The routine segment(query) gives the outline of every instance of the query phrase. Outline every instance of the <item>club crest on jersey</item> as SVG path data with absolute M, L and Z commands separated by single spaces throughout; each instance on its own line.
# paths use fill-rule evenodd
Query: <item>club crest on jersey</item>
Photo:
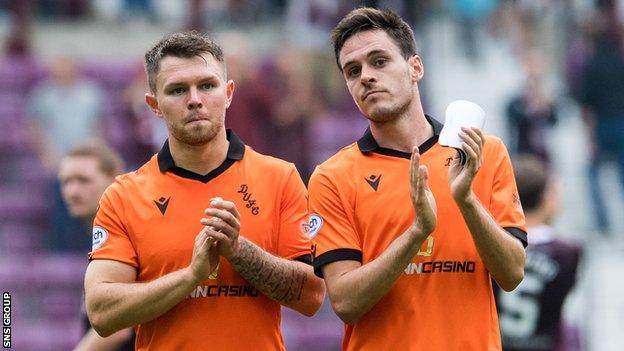
M 323 224 L 323 218 L 317 214 L 314 213 L 310 215 L 308 225 L 308 233 L 310 237 L 310 238 L 314 238 L 317 235 Z
M 108 232 L 103 228 L 98 226 L 94 226 L 93 228 L 92 241 L 92 251 L 94 251 L 99 248 L 105 243 L 108 238 Z
M 260 211 L 260 208 L 256 200 L 251 192 L 249 192 L 249 187 L 245 184 L 241 184 L 239 188 L 238 193 L 243 194 L 242 199 L 242 200 L 246 202 L 246 206 L 244 207 L 248 208 L 253 215 L 258 215 Z

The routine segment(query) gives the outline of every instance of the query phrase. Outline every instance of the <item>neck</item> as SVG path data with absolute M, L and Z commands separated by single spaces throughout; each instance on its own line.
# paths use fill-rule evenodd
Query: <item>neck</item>
M 207 174 L 221 165 L 226 158 L 229 145 L 229 141 L 227 140 L 225 128 L 222 128 L 220 132 L 211 140 L 205 144 L 201 145 L 189 145 L 181 142 L 175 138 L 169 137 L 169 145 L 171 154 L 176 166 L 201 175 Z
M 434 135 L 433 128 L 426 119 L 424 112 L 420 103 L 414 103 L 414 108 L 410 108 L 404 115 L 387 122 L 370 122 L 371 133 L 380 147 L 411 153 L 413 146 L 419 146 Z M 419 102 L 416 98 L 414 102 Z

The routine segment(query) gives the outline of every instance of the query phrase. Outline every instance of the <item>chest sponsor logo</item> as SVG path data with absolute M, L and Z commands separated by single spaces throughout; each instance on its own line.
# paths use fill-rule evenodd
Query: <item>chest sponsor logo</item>
M 308 228 L 308 233 L 310 238 L 314 238 L 317 235 L 321 228 L 324 222 L 323 218 L 319 215 L 315 213 L 311 213 L 309 217 Z
M 242 194 L 242 198 L 246 203 L 246 208 L 248 208 L 253 215 L 258 215 L 260 211 L 260 209 L 259 205 L 253 195 L 249 190 L 248 186 L 245 184 L 241 184 L 239 188 L 238 193 Z
M 189 298 L 195 298 L 226 297 L 259 297 L 261 293 L 257 289 L 250 285 L 205 285 L 201 286 L 198 286 L 190 293 Z
M 407 275 L 422 274 L 445 273 L 475 273 L 476 263 L 473 261 L 431 261 L 429 262 L 409 263 L 403 272 Z
M 92 251 L 94 251 L 101 247 L 106 241 L 107 240 L 109 236 L 107 231 L 103 228 L 98 226 L 94 226 L 93 228 L 92 239 Z
M 169 202 L 170 198 L 161 197 L 157 200 L 154 200 L 154 202 L 160 211 L 162 215 L 165 215 Z
M 374 191 L 377 191 L 380 184 L 380 180 L 382 175 L 381 174 L 379 175 L 371 175 L 367 178 L 365 178 L 366 181 L 371 187 Z

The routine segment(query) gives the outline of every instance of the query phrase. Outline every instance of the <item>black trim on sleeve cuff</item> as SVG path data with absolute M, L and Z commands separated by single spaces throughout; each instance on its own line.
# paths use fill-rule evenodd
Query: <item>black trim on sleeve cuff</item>
M 310 254 L 305 254 L 307 255 L 302 255 L 295 258 L 292 260 L 302 262 L 306 264 L 311 265 L 313 264 L 312 255 Z
M 520 240 L 524 248 L 526 248 L 528 244 L 527 237 L 527 233 L 524 231 L 518 228 L 514 227 L 504 227 L 503 229 L 506 231 L 511 235 L 516 238 Z
M 350 260 L 362 262 L 362 253 L 360 250 L 352 249 L 337 249 L 326 252 L 319 256 L 314 258 L 313 264 L 315 273 L 318 277 L 323 278 L 322 267 L 327 264 L 332 263 L 337 261 Z

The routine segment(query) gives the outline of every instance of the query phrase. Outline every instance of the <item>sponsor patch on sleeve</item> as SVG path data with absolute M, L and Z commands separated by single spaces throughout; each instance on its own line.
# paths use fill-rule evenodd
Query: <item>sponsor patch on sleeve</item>
M 108 238 L 108 232 L 103 228 L 98 226 L 94 226 L 93 228 L 92 241 L 92 251 L 94 251 L 101 247 L 106 241 Z
M 308 231 L 310 238 L 314 238 L 317 235 L 321 228 L 323 224 L 323 218 L 319 215 L 315 213 L 314 213 L 309 216 Z

